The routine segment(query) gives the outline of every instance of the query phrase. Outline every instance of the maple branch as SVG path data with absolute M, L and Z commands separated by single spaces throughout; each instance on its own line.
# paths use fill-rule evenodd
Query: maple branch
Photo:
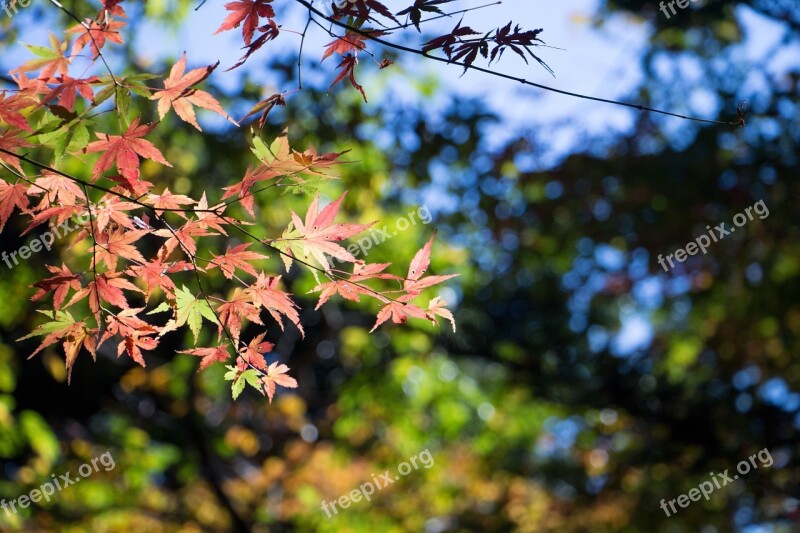
M 298 56 L 298 61 L 297 65 L 298 69 L 298 90 L 302 90 L 302 57 L 305 40 L 307 32 L 313 17 L 310 11 L 309 11 L 307 20 L 304 28 L 302 33 L 299 51 Z
M 205 209 L 195 208 L 156 208 L 137 199 L 132 198 L 104 186 L 89 182 L 82 179 L 63 172 L 57 169 L 24 156 L 0 147 L 0 152 L 15 157 L 20 160 L 28 163 L 40 169 L 49 171 L 57 174 L 83 186 L 86 186 L 101 191 L 155 212 L 171 212 L 194 213 L 204 212 L 217 214 L 218 209 L 209 208 Z
M 675 113 L 628 102 L 602 98 L 564 90 L 533 82 L 527 79 L 496 71 L 457 60 L 451 60 L 430 54 L 421 50 L 392 42 L 373 35 L 369 32 L 340 21 L 319 11 L 307 0 L 295 0 L 317 16 L 341 28 L 361 35 L 377 43 L 389 48 L 430 59 L 442 63 L 461 66 L 466 70 L 473 70 L 496 77 L 517 82 L 521 84 L 538 88 L 543 90 L 577 98 L 631 108 L 640 111 L 644 111 L 702 123 L 738 126 L 740 122 L 722 121 L 705 119 Z
M 80 25 L 85 28 L 90 39 L 91 40 L 98 55 L 101 59 L 112 80 L 116 86 L 121 86 L 121 85 L 114 75 L 101 50 L 94 38 L 92 34 L 91 27 L 84 21 L 79 18 L 73 13 L 65 8 L 58 0 L 48 0 Z
M 96 251 L 97 241 L 95 233 L 95 224 L 91 206 L 91 202 L 88 193 L 88 189 L 85 184 L 82 189 L 83 189 L 86 201 L 90 219 L 89 221 L 92 240 L 92 267 L 94 286 L 94 292 L 98 308 L 102 310 L 102 306 L 99 295 L 99 287 L 97 281 L 97 268 Z M 98 323 L 99 332 L 102 332 L 103 328 L 102 320 L 99 320 L 95 317 Z M 91 292 L 90 297 L 89 306 L 91 312 Z
M 274 246 L 265 239 L 260 238 L 247 230 L 229 222 L 229 225 L 255 241 L 284 256 L 291 257 L 293 261 L 303 265 L 324 275 L 332 281 L 345 281 L 366 290 L 375 295 L 374 298 L 383 303 L 394 302 L 404 305 L 410 305 L 410 302 L 400 302 L 393 298 L 385 296 L 384 294 L 366 285 L 356 282 L 350 281 L 350 277 L 343 275 L 335 274 L 339 272 L 349 273 L 336 269 L 332 269 L 329 271 L 298 258 Z

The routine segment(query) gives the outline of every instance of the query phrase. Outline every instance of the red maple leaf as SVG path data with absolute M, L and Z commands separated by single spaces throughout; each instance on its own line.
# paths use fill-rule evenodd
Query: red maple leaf
M 341 69 L 339 73 L 330 86 L 329 89 L 334 87 L 338 83 L 347 77 L 353 87 L 360 91 L 366 103 L 367 101 L 367 96 L 362 86 L 356 81 L 355 76 L 354 69 L 358 62 L 358 58 L 354 55 L 348 55 L 343 57 L 342 62 L 336 67 Z
M 446 275 L 442 276 L 430 276 L 422 278 L 423 274 L 426 272 L 430 265 L 430 260 L 431 248 L 436 235 L 435 231 L 430 239 L 423 248 L 419 250 L 411 262 L 406 280 L 404 282 L 404 289 L 410 294 L 419 295 L 423 289 L 434 285 L 457 276 L 457 274 Z
M 219 63 L 207 67 L 194 69 L 185 74 L 186 62 L 186 53 L 172 68 L 169 76 L 165 81 L 165 88 L 157 91 L 150 96 L 150 100 L 158 100 L 158 109 L 160 120 L 164 118 L 171 107 L 180 118 L 194 126 L 198 130 L 202 131 L 197 122 L 193 105 L 213 111 L 220 114 L 238 126 L 236 122 L 228 116 L 217 100 L 210 93 L 197 89 L 190 88 L 204 80 L 212 73 Z
M 118 357 L 124 352 L 141 366 L 146 366 L 141 350 L 151 351 L 155 349 L 159 343 L 158 339 L 151 337 L 159 332 L 159 328 L 141 319 L 136 315 L 144 309 L 136 309 L 126 308 L 115 314 L 110 314 L 106 317 L 107 327 L 100 343 L 113 336 L 118 335 L 123 338 L 118 347 L 117 353 Z
M 92 58 L 95 59 L 100 55 L 100 49 L 104 47 L 107 40 L 119 44 L 123 44 L 123 40 L 118 30 L 127 24 L 121 21 L 107 21 L 101 24 L 91 19 L 86 19 L 85 25 L 81 24 L 76 25 L 68 29 L 67 32 L 80 34 L 73 44 L 71 52 L 71 59 L 74 59 L 81 50 L 88 44 L 92 52 Z
M 255 217 L 254 208 L 254 197 L 251 191 L 252 187 L 258 182 L 276 178 L 282 174 L 262 166 L 255 168 L 249 166 L 242 181 L 232 186 L 224 187 L 225 192 L 221 199 L 225 200 L 234 196 L 237 196 L 242 206 L 253 218 Z
M 0 180 L 0 233 L 16 207 L 24 212 L 28 210 L 29 206 L 29 200 L 27 196 L 27 191 L 30 186 L 26 183 L 22 182 L 12 185 L 4 181 Z
M 252 297 L 244 292 L 237 288 L 234 293 L 232 298 L 219 306 L 217 310 L 219 318 L 219 334 L 221 335 L 226 327 L 236 343 L 238 343 L 240 337 L 242 324 L 242 319 L 246 319 L 256 324 L 263 325 L 261 320 L 259 307 L 252 304 Z
M 97 274 L 96 282 L 93 280 L 85 287 L 74 294 L 65 307 L 69 307 L 89 296 L 89 308 L 95 315 L 99 317 L 100 305 L 101 300 L 124 310 L 130 309 L 122 289 L 139 292 L 143 292 L 129 281 L 120 277 L 122 272 L 112 273 Z
M 17 94 L 6 98 L 4 93 L 0 102 L 0 119 L 13 127 L 30 132 L 33 131 L 27 120 L 19 111 L 36 104 L 37 102 L 28 97 Z
M 56 275 L 33 284 L 33 286 L 39 289 L 31 298 L 32 301 L 37 301 L 44 297 L 49 292 L 54 291 L 53 298 L 53 306 L 55 310 L 59 309 L 63 303 L 70 289 L 77 291 L 81 289 L 80 274 L 73 274 L 63 263 L 61 268 L 53 266 L 47 266 L 48 270 L 52 273 Z
M 182 206 L 192 205 L 196 203 L 196 201 L 184 195 L 173 195 L 167 187 L 161 195 L 149 194 L 148 196 L 144 201 L 159 210 L 157 214 L 163 215 L 164 211 L 159 211 L 163 209 L 182 209 Z M 176 215 L 186 219 L 185 214 L 179 211 L 175 211 Z
M 424 319 L 427 318 L 426 312 L 420 308 L 407 302 L 415 296 L 413 295 L 403 295 L 395 301 L 391 301 L 380 310 L 377 316 L 377 320 L 370 332 L 374 331 L 377 327 L 391 318 L 393 323 L 398 324 L 403 324 L 407 321 L 409 317 L 420 318 Z
M 48 170 L 44 170 L 41 177 L 36 179 L 33 186 L 27 194 L 34 195 L 44 194 L 43 200 L 48 206 L 56 202 L 66 205 L 75 203 L 77 198 L 82 198 L 85 194 L 71 179 L 57 173 Z
M 52 85 L 57 82 L 56 87 L 51 90 L 42 100 L 42 104 L 46 104 L 53 99 L 58 97 L 59 104 L 68 110 L 73 111 L 76 98 L 78 93 L 92 103 L 94 99 L 94 93 L 90 84 L 99 81 L 99 77 L 93 76 L 88 78 L 76 79 L 66 75 L 55 78 L 51 78 L 47 83 Z
M 254 305 L 265 308 L 278 323 L 283 330 L 283 321 L 280 315 L 284 315 L 291 320 L 304 336 L 304 331 L 301 324 L 297 305 L 291 299 L 289 294 L 280 290 L 278 286 L 281 276 L 271 277 L 266 276 L 262 273 L 260 273 L 255 283 L 244 290 L 250 298 Z
M 231 12 L 226 18 L 214 34 L 216 34 L 236 28 L 243 23 L 242 32 L 245 44 L 249 46 L 252 42 L 253 35 L 259 24 L 260 17 L 272 19 L 275 15 L 273 8 L 270 4 L 273 0 L 241 0 L 228 3 L 224 7 Z
M 145 230 L 124 231 L 121 227 L 116 229 L 109 231 L 96 232 L 96 242 L 97 246 L 94 252 L 94 260 L 96 263 L 103 262 L 110 271 L 115 271 L 119 257 L 142 264 L 146 261 L 137 248 L 132 244 L 149 232 Z
M 227 279 L 232 279 L 237 268 L 254 276 L 258 274 L 253 266 L 248 263 L 248 261 L 267 259 L 268 257 L 255 252 L 247 251 L 247 248 L 253 243 L 245 243 L 232 248 L 228 247 L 225 254 L 221 256 L 215 255 L 206 270 L 208 270 L 219 267 Z
M 268 374 L 261 379 L 270 402 L 270 404 L 274 396 L 276 389 L 276 385 L 288 388 L 297 388 L 298 384 L 295 379 L 285 374 L 289 371 L 289 367 L 284 364 L 279 364 L 278 362 L 274 362 L 268 366 L 266 374 Z
M 138 181 L 139 175 L 139 156 L 153 160 L 167 166 L 173 166 L 165 160 L 161 152 L 150 142 L 141 138 L 155 128 L 156 124 L 148 124 L 140 125 L 138 118 L 133 120 L 126 132 L 120 136 L 97 133 L 99 140 L 89 144 L 84 151 L 88 153 L 103 152 L 93 168 L 92 180 L 95 181 L 102 173 L 110 168 L 115 164 L 119 172 L 131 180 Z
M 174 283 L 168 274 L 183 271 L 189 271 L 193 269 L 192 263 L 184 262 L 166 263 L 154 258 L 152 261 L 130 266 L 126 272 L 129 276 L 134 277 L 143 282 L 146 288 L 145 293 L 145 299 L 148 301 L 152 293 L 155 288 L 159 288 L 168 295 L 173 296 L 176 288 Z
M 342 55 L 350 53 L 355 55 L 360 51 L 366 49 L 366 42 L 370 36 L 378 37 L 384 35 L 385 32 L 367 29 L 356 32 L 349 30 L 343 37 L 339 37 L 326 45 L 326 50 L 321 60 L 322 62 L 328 57 L 335 53 Z
M 7 151 L 14 152 L 17 148 L 33 146 L 30 143 L 18 136 L 21 132 L 21 130 L 12 128 L 4 132 L 0 133 L 0 148 Z M 0 152 L 0 160 L 6 163 L 20 172 L 23 173 L 19 158 L 4 152 Z
M 240 349 L 239 352 L 240 357 L 239 362 L 239 366 L 241 370 L 245 370 L 247 364 L 260 370 L 265 371 L 267 367 L 263 355 L 272 351 L 274 344 L 267 341 L 262 341 L 267 333 L 264 333 L 254 338 L 247 346 Z
M 225 363 L 230 357 L 228 350 L 228 345 L 224 344 L 216 347 L 202 348 L 196 348 L 188 350 L 182 350 L 177 352 L 180 353 L 198 356 L 202 358 L 199 370 L 203 370 L 217 362 Z

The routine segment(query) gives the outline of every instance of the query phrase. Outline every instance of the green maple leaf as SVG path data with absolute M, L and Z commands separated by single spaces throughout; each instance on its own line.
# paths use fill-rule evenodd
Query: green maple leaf
M 198 298 L 188 289 L 184 286 L 176 290 L 176 304 L 177 308 L 176 323 L 176 328 L 187 324 L 192 332 L 196 343 L 202 324 L 203 317 L 214 324 L 218 324 L 217 318 L 207 300 L 203 298 Z

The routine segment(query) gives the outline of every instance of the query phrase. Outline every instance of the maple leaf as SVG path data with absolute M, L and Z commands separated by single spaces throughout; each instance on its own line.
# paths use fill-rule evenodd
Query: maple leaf
M 408 274 L 404 282 L 404 290 L 416 296 L 420 294 L 423 289 L 434 285 L 459 275 L 455 274 L 440 276 L 430 276 L 422 278 L 423 274 L 426 272 L 430 265 L 430 257 L 432 244 L 436 236 L 436 231 L 423 248 L 419 250 L 411 262 L 409 268 Z
M 18 148 L 33 146 L 27 141 L 17 136 L 21 133 L 21 130 L 12 128 L 4 132 L 0 133 L 0 148 L 13 152 Z M 2 152 L 0 152 L 0 161 L 4 162 L 17 170 L 21 173 L 24 173 L 20 164 L 20 159 L 12 155 Z
M 128 18 L 126 13 L 120 4 L 121 4 L 123 0 L 103 0 L 103 6 L 95 18 L 97 19 L 106 18 L 110 15 L 111 16 L 115 16 L 123 18 Z
M 20 66 L 10 71 L 11 74 L 31 72 L 41 69 L 39 78 L 46 79 L 51 77 L 57 72 L 63 76 L 67 75 L 69 65 L 70 61 L 65 54 L 69 44 L 68 38 L 62 42 L 51 32 L 49 35 L 49 40 L 51 48 L 24 44 L 22 45 L 40 59 L 32 59 Z
M 333 296 L 338 293 L 345 299 L 356 302 L 360 302 L 359 294 L 369 294 L 369 291 L 365 288 L 347 281 L 335 280 L 317 286 L 309 292 L 321 292 L 318 303 L 315 308 L 317 310 L 329 300 Z
M 92 52 L 92 59 L 96 59 L 100 54 L 100 49 L 104 47 L 106 41 L 122 44 L 124 42 L 118 30 L 127 24 L 121 21 L 106 21 L 102 24 L 87 18 L 85 24 L 78 24 L 66 30 L 69 33 L 75 33 L 80 34 L 73 44 L 70 59 L 74 59 L 81 50 L 88 44 Z
M 46 82 L 51 85 L 58 84 L 42 99 L 42 104 L 46 104 L 58 96 L 59 104 L 69 111 L 73 111 L 77 95 L 80 94 L 90 102 L 94 102 L 94 93 L 90 84 L 98 82 L 100 78 L 93 76 L 88 78 L 76 79 L 66 75 L 55 78 L 51 78 Z
M 123 200 L 118 197 L 111 197 L 107 196 L 98 204 L 91 206 L 91 214 L 95 221 L 97 232 L 103 231 L 111 221 L 123 227 L 131 230 L 135 229 L 133 222 L 124 212 L 140 208 L 137 204 Z
M 150 96 L 150 100 L 158 100 L 158 110 L 160 119 L 163 119 L 171 107 L 180 118 L 202 131 L 196 119 L 195 112 L 192 106 L 196 106 L 213 111 L 225 117 L 234 124 L 239 125 L 225 111 L 214 97 L 206 91 L 190 88 L 206 79 L 220 63 L 206 67 L 194 69 L 184 74 L 186 67 L 186 54 L 184 53 L 179 61 L 172 68 L 169 76 L 164 82 L 165 88 L 157 91 Z
M 242 121 L 249 117 L 261 112 L 261 116 L 258 121 L 258 126 L 261 130 L 265 126 L 268 116 L 271 111 L 276 105 L 285 107 L 286 101 L 283 94 L 274 94 L 268 98 L 257 102 L 251 110 L 247 114 L 242 117 Z
M 61 341 L 65 354 L 68 384 L 71 382 L 71 370 L 82 346 L 92 354 L 94 360 L 96 354 L 95 337 L 97 330 L 89 329 L 84 322 L 76 322 L 69 312 L 55 311 L 51 315 L 52 321 L 38 326 L 32 333 L 16 340 L 20 341 L 36 336 L 45 336 L 38 348 L 30 355 L 29 359 L 47 347 Z M 44 311 L 38 311 L 44 314 L 49 315 Z
M 21 235 L 25 235 L 35 228 L 42 224 L 55 218 L 55 226 L 60 225 L 74 216 L 83 212 L 83 207 L 79 205 L 67 205 L 65 206 L 57 206 L 45 208 L 36 214 Z
M 444 14 L 437 6 L 451 2 L 454 0 L 415 0 L 413 5 L 397 13 L 397 16 L 409 15 L 412 23 L 419 32 L 422 12 Z
M 24 212 L 28 210 L 29 206 L 29 200 L 27 194 L 29 186 L 27 183 L 21 182 L 12 185 L 4 181 L 0 180 L 0 233 L 13 212 L 15 207 Z
M 472 35 L 479 35 L 479 33 L 469 27 L 461 27 L 461 21 L 459 21 L 455 28 L 449 33 L 430 40 L 423 45 L 422 51 L 426 53 L 436 49 L 442 49 L 449 58 L 451 57 L 454 52 L 454 47 L 460 40 L 460 38 Z
M 220 223 L 225 223 L 236 222 L 221 216 L 227 206 L 223 203 L 217 205 L 209 208 L 205 192 L 204 192 L 200 200 L 198 201 L 196 210 L 197 222 L 203 226 L 216 231 L 223 235 L 228 235 Z
M 164 191 L 161 195 L 149 194 L 144 201 L 156 208 L 159 215 L 163 215 L 164 211 L 159 211 L 163 209 L 180 209 L 184 206 L 196 204 L 196 201 L 184 195 L 173 195 L 167 187 Z M 176 215 L 186 219 L 186 214 L 179 211 L 175 211 Z
M 203 318 L 215 324 L 219 324 L 217 318 L 208 301 L 202 297 L 198 298 L 184 286 L 175 291 L 176 312 L 175 325 L 176 328 L 187 324 L 192 332 L 196 343 L 202 324 Z M 170 329 L 168 325 L 164 327 Z
M 77 291 L 81 289 L 80 274 L 73 274 L 62 262 L 62 267 L 50 266 L 46 268 L 52 273 L 57 275 L 32 284 L 39 289 L 31 298 L 32 301 L 37 301 L 44 297 L 49 292 L 54 291 L 53 298 L 53 306 L 56 311 L 61 307 L 70 289 Z
M 528 62 L 524 52 L 526 52 L 532 57 L 541 65 L 552 74 L 555 74 L 550 67 L 530 50 L 531 47 L 538 46 L 537 42 L 545 44 L 538 36 L 543 30 L 542 29 L 523 31 L 517 24 L 512 33 L 511 28 L 512 21 L 505 26 L 496 30 L 494 35 L 491 38 L 495 45 L 490 57 L 490 63 L 501 57 L 506 49 L 511 49 L 521 57 L 527 64 Z
M 357 32 L 348 30 L 344 37 L 339 37 L 326 45 L 326 50 L 322 57 L 321 61 L 323 61 L 328 57 L 335 53 L 342 55 L 350 53 L 355 55 L 360 51 L 366 48 L 366 41 L 371 37 L 377 37 L 385 35 L 385 31 L 373 30 L 366 28 Z
M 19 111 L 37 104 L 37 102 L 26 96 L 17 94 L 7 98 L 3 93 L 0 101 L 0 119 L 13 127 L 30 132 L 33 131 L 27 120 Z
M 227 70 L 228 71 L 232 70 L 244 64 L 253 53 L 262 47 L 265 43 L 275 39 L 280 35 L 280 28 L 273 19 L 269 19 L 267 24 L 257 28 L 262 34 L 254 41 L 246 46 L 247 50 L 244 56 L 241 57 L 238 62 Z
M 259 308 L 252 304 L 252 298 L 241 289 L 237 288 L 230 300 L 218 306 L 219 322 L 219 330 L 218 334 L 221 336 L 225 328 L 229 331 L 235 342 L 238 343 L 240 337 L 243 318 L 257 324 L 264 325 L 260 318 L 260 312 Z
M 251 164 L 248 168 L 243 179 L 235 185 L 224 187 L 225 192 L 222 197 L 222 201 L 237 195 L 242 206 L 249 213 L 251 217 L 255 218 L 254 207 L 254 197 L 251 191 L 252 187 L 258 182 L 276 178 L 279 174 L 268 168 L 261 166 L 254 169 Z
M 83 150 L 87 153 L 103 152 L 93 168 L 92 180 L 95 181 L 102 173 L 110 168 L 115 164 L 119 172 L 126 177 L 135 181 L 139 178 L 139 156 L 150 159 L 169 167 L 173 167 L 152 143 L 142 138 L 155 128 L 156 124 L 149 124 L 140 125 L 138 117 L 131 122 L 126 132 L 120 136 L 101 133 L 95 133 L 100 140 L 91 143 Z
M 178 353 L 194 355 L 202 358 L 199 370 L 204 370 L 216 362 L 225 363 L 230 357 L 227 343 L 216 347 L 202 348 L 197 348 L 186 350 L 178 351 Z
M 93 314 L 99 317 L 101 300 L 125 310 L 129 308 L 128 303 L 123 293 L 123 289 L 142 293 L 143 292 L 129 281 L 120 277 L 122 272 L 109 272 L 96 275 L 96 279 L 87 284 L 87 286 L 75 293 L 65 307 L 69 307 L 89 296 L 89 307 Z
M 244 389 L 247 383 L 264 394 L 262 390 L 263 386 L 260 380 L 260 372 L 252 368 L 247 368 L 241 357 L 237 361 L 237 366 L 233 366 L 225 365 L 230 370 L 225 374 L 224 379 L 228 381 L 233 381 L 232 386 L 232 397 L 235 401 Z
M 148 301 L 152 293 L 155 288 L 159 288 L 168 295 L 173 296 L 176 287 L 168 274 L 183 271 L 188 271 L 193 269 L 192 264 L 187 262 L 166 263 L 156 259 L 136 265 L 131 265 L 126 272 L 131 277 L 137 278 L 143 282 L 146 288 L 145 293 L 145 299 Z
M 349 281 L 356 282 L 371 279 L 398 280 L 404 279 L 398 276 L 382 272 L 392 263 L 385 263 L 367 264 L 363 262 L 356 262 L 353 271 Z
M 355 282 L 376 279 L 403 280 L 398 276 L 382 272 L 391 264 L 389 263 L 377 264 L 366 264 L 362 262 L 355 263 L 353 273 L 348 280 L 337 280 L 319 285 L 308 292 L 315 292 L 322 291 L 317 305 L 314 309 L 318 309 L 334 295 L 338 293 L 345 299 L 356 302 L 360 301 L 360 294 L 380 299 L 383 299 L 377 292 Z
M 456 324 L 452 313 L 444 307 L 448 304 L 439 297 L 435 297 L 430 302 L 426 314 L 428 319 L 435 325 L 437 324 L 435 316 L 438 315 L 450 321 L 454 334 L 456 331 Z
M 329 271 L 331 266 L 326 258 L 326 254 L 335 258 L 340 261 L 353 262 L 357 261 L 356 257 L 335 242 L 348 238 L 365 230 L 376 223 L 362 224 L 333 224 L 345 196 L 346 192 L 319 212 L 318 206 L 319 202 L 319 194 L 315 195 L 306 215 L 305 221 L 301 220 L 297 214 L 291 211 L 292 222 L 284 233 L 280 241 L 274 243 L 278 248 L 285 249 L 286 254 L 282 256 L 287 272 L 291 267 L 293 257 L 313 258 L 324 270 Z
M 349 0 L 343 4 L 335 3 L 333 17 L 338 20 L 345 16 L 351 16 L 357 19 L 370 20 L 378 21 L 373 17 L 371 12 L 374 11 L 398 24 L 400 23 L 392 14 L 390 10 L 384 5 L 376 0 Z
M 355 55 L 348 55 L 343 57 L 342 62 L 336 67 L 341 69 L 339 73 L 330 86 L 329 89 L 333 88 L 338 83 L 347 77 L 349 80 L 352 86 L 361 92 L 365 102 L 367 102 L 367 96 L 362 86 L 356 81 L 354 70 L 359 61 Z
M 84 192 L 69 178 L 57 173 L 48 170 L 44 170 L 41 176 L 36 179 L 33 186 L 28 192 L 29 195 L 33 195 L 46 194 L 43 198 L 49 204 L 56 202 L 64 204 L 75 204 L 76 199 L 84 196 Z
M 426 312 L 420 308 L 407 302 L 415 296 L 413 295 L 403 295 L 396 300 L 388 303 L 380 310 L 377 316 L 377 320 L 370 332 L 372 332 L 379 326 L 391 318 L 393 323 L 398 324 L 402 324 L 406 323 L 409 317 L 420 318 L 424 319 L 427 318 Z
M 222 270 L 223 275 L 228 279 L 232 279 L 237 268 L 254 276 L 257 276 L 257 271 L 247 262 L 257 260 L 266 259 L 269 257 L 258 253 L 246 250 L 253 243 L 245 243 L 231 248 L 229 245 L 225 254 L 221 256 L 215 255 L 207 268 L 209 270 L 218 267 Z
M 132 359 L 143 367 L 147 367 L 141 350 L 152 351 L 158 346 L 159 340 L 153 337 L 134 334 L 135 335 L 125 336 L 118 346 L 117 354 L 118 358 L 124 351 Z
M 100 343 L 113 336 L 118 335 L 123 338 L 118 346 L 117 355 L 118 357 L 124 352 L 141 366 L 146 366 L 141 350 L 151 351 L 155 349 L 160 341 L 152 336 L 159 333 L 159 328 L 141 319 L 136 315 L 144 309 L 140 308 L 125 308 L 115 315 L 110 313 L 106 318 L 107 324 L 106 330 Z
M 226 10 L 232 11 L 226 18 L 214 34 L 234 29 L 242 24 L 242 33 L 245 44 L 249 46 L 252 42 L 252 38 L 256 29 L 259 25 L 259 19 L 263 17 L 271 19 L 275 16 L 274 10 L 270 4 L 273 0 L 242 0 L 229 3 L 225 5 Z
M 291 299 L 289 294 L 284 292 L 277 288 L 280 281 L 281 276 L 271 277 L 266 276 L 260 272 L 255 283 L 249 287 L 245 289 L 245 293 L 250 297 L 254 305 L 265 308 L 278 323 L 283 331 L 283 322 L 280 315 L 282 314 L 291 320 L 300 331 L 304 338 L 304 331 L 300 322 L 298 307 Z
M 276 384 L 286 388 L 297 388 L 298 385 L 295 379 L 285 374 L 289 371 L 289 367 L 284 364 L 279 364 L 278 362 L 274 362 L 267 368 L 267 375 L 262 378 L 263 385 L 270 402 L 270 404 L 274 396 L 276 389 Z
M 158 256 L 161 261 L 165 261 L 178 247 L 189 256 L 195 256 L 197 252 L 197 243 L 193 237 L 214 235 L 209 230 L 206 224 L 196 221 L 190 221 L 179 228 L 173 230 L 167 229 L 156 230 L 153 234 L 167 239 L 159 251 Z
M 242 347 L 239 352 L 241 358 L 240 363 L 252 366 L 260 370 L 266 370 L 266 363 L 264 358 L 264 354 L 271 352 L 275 344 L 263 340 L 267 333 L 263 333 L 255 338 L 245 347 Z
M 12 78 L 19 88 L 18 94 L 30 97 L 34 97 L 39 94 L 46 94 L 50 90 L 47 86 L 44 80 L 37 77 L 33 79 L 29 79 L 24 73 L 20 73 L 17 77 L 12 77 Z
M 145 259 L 139 251 L 132 243 L 136 242 L 144 235 L 149 232 L 145 230 L 139 230 L 125 231 L 120 228 L 109 231 L 102 231 L 96 234 L 96 239 L 97 247 L 94 253 L 94 262 L 104 262 L 107 267 L 110 271 L 115 271 L 117 266 L 118 258 L 121 257 L 139 263 L 144 263 Z

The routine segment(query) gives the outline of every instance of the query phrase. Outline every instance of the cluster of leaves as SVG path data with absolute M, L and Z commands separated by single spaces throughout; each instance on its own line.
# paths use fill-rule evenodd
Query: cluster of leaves
M 256 136 L 253 151 L 259 161 L 249 167 L 243 177 L 221 191 L 218 203 L 210 205 L 205 193 L 197 200 L 165 189 L 155 194 L 156 184 L 144 178 L 139 170 L 142 158 L 172 167 L 159 148 L 146 138 L 160 123 L 144 124 L 128 110 L 132 97 L 155 100 L 161 120 L 172 108 L 179 118 L 200 130 L 193 107 L 206 108 L 231 120 L 213 95 L 196 87 L 212 73 L 216 65 L 186 71 L 186 54 L 172 68 L 161 89 L 144 84 L 156 75 L 117 77 L 106 66 L 107 74 L 76 79 L 69 76 L 75 55 L 88 45 L 96 69 L 106 65 L 102 50 L 109 43 L 123 44 L 124 11 L 118 0 L 108 0 L 97 17 L 67 30 L 78 34 L 68 58 L 69 41 L 50 36 L 50 48 L 28 46 L 37 57 L 12 71 L 18 90 L 0 92 L 0 159 L 8 173 L 0 183 L 0 231 L 16 210 L 30 219 L 24 234 L 47 224 L 57 236 L 62 225 L 76 228 L 67 236 L 73 249 L 87 251 L 76 265 L 47 266 L 52 276 L 35 283 L 34 302 L 52 297 L 52 308 L 41 311 L 50 319 L 28 335 L 44 337 L 34 354 L 59 343 L 65 354 L 68 377 L 79 354 L 84 350 L 94 358 L 103 344 L 115 343 L 117 356 L 124 354 L 144 367 L 146 353 L 157 349 L 163 336 L 186 327 L 193 335 L 195 347 L 181 352 L 202 358 L 201 369 L 227 362 L 235 398 L 248 383 L 272 400 L 277 386 L 297 387 L 286 365 L 266 361 L 274 346 L 264 340 L 266 330 L 246 342 L 241 335 L 247 322 L 266 328 L 266 314 L 283 330 L 286 319 L 304 335 L 298 305 L 282 284 L 282 275 L 268 270 L 267 256 L 250 248 L 255 244 L 281 255 L 287 273 L 295 262 L 328 279 L 311 291 L 320 293 L 318 308 L 336 294 L 358 302 L 360 294 L 378 301 L 376 327 L 390 319 L 399 325 L 410 317 L 436 321 L 439 316 L 455 322 L 439 297 L 424 306 L 414 303 L 426 289 L 454 276 L 423 276 L 429 266 L 433 238 L 414 256 L 406 278 L 386 273 L 389 264 L 367 264 L 338 244 L 372 225 L 336 223 L 344 195 L 321 209 L 317 192 L 303 220 L 293 211 L 284 234 L 273 239 L 260 238 L 247 229 L 257 217 L 253 196 L 268 189 L 306 191 L 308 184 L 330 179 L 342 153 L 318 154 L 313 147 L 301 152 L 291 148 L 285 134 L 267 145 Z M 269 1 L 242 2 L 222 27 L 241 25 L 247 43 L 260 28 L 258 17 L 273 18 Z M 98 153 L 90 177 L 83 179 L 58 169 L 63 157 Z M 112 98 L 120 131 L 99 132 L 90 111 Z M 228 297 L 205 291 L 202 275 L 216 269 L 237 286 Z M 52 150 L 52 162 L 41 163 L 19 153 L 28 146 Z M 250 241 L 213 253 L 215 243 L 228 238 L 231 231 Z M 212 346 L 196 346 L 205 322 L 218 331 Z M 333 260 L 354 265 L 351 272 L 332 267 Z M 237 203 L 244 209 L 241 218 L 230 211 Z M 148 317 L 168 313 L 163 321 Z
M 456 0 L 415 0 L 414 4 L 393 14 L 389 8 L 377 0 L 350 0 L 325 4 L 328 15 L 316 9 L 307 0 L 296 0 L 308 10 L 308 24 L 302 33 L 303 37 L 312 21 L 335 39 L 327 44 L 322 61 L 336 53 L 340 58 L 339 71 L 329 88 L 346 79 L 367 100 L 366 92 L 356 79 L 356 70 L 360 53 L 367 53 L 382 70 L 394 63 L 389 59 L 378 60 L 366 49 L 369 41 L 392 46 L 385 38 L 413 25 L 420 32 L 423 13 L 435 14 L 434 19 L 455 14 L 445 13 L 439 6 L 452 3 Z M 518 25 L 511 29 L 511 24 L 489 31 L 481 38 L 468 38 L 479 33 L 459 23 L 452 32 L 427 41 L 418 53 L 425 55 L 436 50 L 442 51 L 449 61 L 459 62 L 467 70 L 475 61 L 479 54 L 489 59 L 489 47 L 494 47 L 491 51 L 490 64 L 501 57 L 506 49 L 510 49 L 527 61 L 526 53 L 552 74 L 550 68 L 531 49 L 544 43 L 538 37 L 542 29 L 524 31 Z M 276 15 L 271 0 L 242 0 L 225 4 L 229 14 L 216 32 L 232 30 L 240 27 L 246 53 L 231 69 L 241 66 L 256 51 L 279 36 L 281 27 L 275 20 Z M 258 104 L 250 114 L 262 111 L 265 115 L 276 105 L 279 95 L 274 95 Z M 409 21 L 402 24 L 397 17 L 404 17 Z M 334 27 L 344 31 L 343 35 L 334 31 Z M 369 24 L 380 26 L 372 29 Z M 415 50 L 402 47 L 405 51 Z

